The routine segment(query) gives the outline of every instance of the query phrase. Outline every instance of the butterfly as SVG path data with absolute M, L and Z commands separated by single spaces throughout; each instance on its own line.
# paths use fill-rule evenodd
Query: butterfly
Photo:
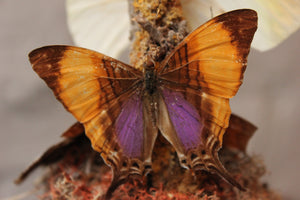
M 32 51 L 28 56 L 35 72 L 40 76 L 53 91 L 55 96 L 76 119 L 84 125 L 86 136 L 90 139 L 93 149 L 99 153 L 107 165 L 111 166 L 114 176 L 108 193 L 112 193 L 116 188 L 130 177 L 143 176 L 151 171 L 151 162 L 152 151 L 158 134 L 162 135 L 175 148 L 181 166 L 196 172 L 204 170 L 209 172 L 218 174 L 230 183 L 242 190 L 244 189 L 229 173 L 219 161 L 218 152 L 222 146 L 223 136 L 228 125 L 231 112 L 228 100 L 236 94 L 242 82 L 252 39 L 257 28 L 257 15 L 255 11 L 247 9 L 228 12 L 212 19 L 192 32 L 167 55 L 162 62 L 155 63 L 140 70 L 115 59 L 94 51 L 82 48 L 70 46 L 45 46 Z

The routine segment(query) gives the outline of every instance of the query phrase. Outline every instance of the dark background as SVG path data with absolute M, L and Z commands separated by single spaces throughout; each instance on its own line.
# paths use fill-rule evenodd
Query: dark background
M 73 44 L 67 28 L 64 4 L 62 0 L 43 1 L 39 0 L 0 0 L 0 82 L 0 124 L 1 128 L 0 137 L 0 199 L 21 193 L 30 187 L 36 176 L 20 187 L 15 186 L 12 182 L 23 169 L 49 146 L 60 140 L 59 135 L 72 124 L 75 120 L 56 100 L 51 92 L 32 70 L 26 55 L 32 50 L 43 45 L 56 44 Z M 264 179 L 286 199 L 299 199 L 300 161 L 299 151 L 300 133 L 300 65 L 300 30 L 276 48 L 264 53 L 252 50 L 249 56 L 249 62 L 243 85 L 237 95 L 231 100 L 232 111 L 247 119 L 257 125 L 259 129 L 251 141 L 248 149 L 248 153 L 261 155 L 267 166 L 268 172 Z

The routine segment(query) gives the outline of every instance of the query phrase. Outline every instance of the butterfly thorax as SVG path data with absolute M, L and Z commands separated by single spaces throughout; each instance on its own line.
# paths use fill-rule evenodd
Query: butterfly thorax
M 144 78 L 144 87 L 145 91 L 151 95 L 156 91 L 157 87 L 157 76 L 155 71 L 154 68 L 150 67 L 152 68 L 147 68 L 145 69 Z

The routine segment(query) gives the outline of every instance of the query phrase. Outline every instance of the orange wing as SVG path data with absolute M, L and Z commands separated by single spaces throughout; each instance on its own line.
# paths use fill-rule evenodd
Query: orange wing
M 141 76 L 141 72 L 121 62 L 96 52 L 82 48 L 67 46 L 47 46 L 32 51 L 29 55 L 30 61 L 35 71 L 47 84 L 53 91 L 56 97 L 65 107 L 68 111 L 72 113 L 79 122 L 84 124 L 86 134 L 91 141 L 94 149 L 102 154 L 102 158 L 106 159 L 107 154 L 118 148 L 117 143 L 114 139 L 115 134 L 112 134 L 113 130 L 113 123 L 121 111 L 121 106 L 136 88 Z
M 216 96 L 230 98 L 234 96 L 242 82 L 243 76 L 247 63 L 247 57 L 250 49 L 250 45 L 257 27 L 257 15 L 255 11 L 251 10 L 236 10 L 219 16 L 209 21 L 195 30 L 185 38 L 183 42 L 178 45 L 171 55 L 166 59 L 158 70 L 161 78 L 171 82 L 195 89 L 201 89 L 201 91 L 209 93 Z
M 162 134 L 166 137 L 176 150 L 183 166 L 188 166 L 195 170 L 205 170 L 218 173 L 228 181 L 241 189 L 243 189 L 230 175 L 222 165 L 218 158 L 218 151 L 222 145 L 224 133 L 228 125 L 231 112 L 229 104 L 229 99 L 235 95 L 239 88 L 242 82 L 243 76 L 247 63 L 247 57 L 250 49 L 250 45 L 257 27 L 257 14 L 254 10 L 243 9 L 229 12 L 214 18 L 198 28 L 185 38 L 163 62 L 157 69 L 158 76 L 162 85 L 161 91 L 167 90 L 163 88 L 168 88 L 183 95 L 184 99 L 196 109 L 199 115 L 199 122 L 194 122 L 195 127 L 199 127 L 203 126 L 203 129 L 199 129 L 192 141 L 185 142 L 185 144 L 193 143 L 199 139 L 196 149 L 195 145 L 190 147 L 183 144 L 178 137 L 184 134 L 184 130 L 177 130 L 176 134 L 168 130 L 174 130 L 173 125 L 180 124 L 173 119 L 172 126 L 162 124 L 160 127 Z M 168 117 L 164 106 L 161 110 L 165 118 Z M 173 93 L 179 98 L 179 94 Z M 168 114 L 171 119 L 170 110 Z

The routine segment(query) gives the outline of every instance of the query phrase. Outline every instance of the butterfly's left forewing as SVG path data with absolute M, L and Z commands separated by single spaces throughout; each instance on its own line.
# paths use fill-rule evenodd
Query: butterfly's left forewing
M 88 121 L 101 112 L 103 108 L 113 101 L 132 90 L 135 87 L 132 87 L 139 79 L 140 72 L 129 66 L 102 54 L 82 48 L 67 46 L 47 46 L 34 50 L 29 54 L 29 58 L 34 70 L 47 84 L 53 91 L 57 99 L 62 102 L 66 109 L 73 114 L 78 121 L 83 123 Z
M 217 153 L 222 145 L 223 135 L 228 126 L 230 114 L 229 98 L 233 97 L 241 85 L 247 62 L 247 57 L 252 39 L 257 27 L 257 16 L 255 11 L 244 9 L 226 13 L 211 20 L 198 28 L 185 38 L 163 62 L 158 68 L 158 76 L 161 82 L 160 89 L 160 99 L 159 118 L 168 118 L 169 124 L 157 124 L 162 133 L 175 148 L 179 156 L 182 165 L 190 167 L 196 170 L 205 170 L 218 173 L 231 183 L 241 189 L 243 188 L 232 178 L 219 161 Z

